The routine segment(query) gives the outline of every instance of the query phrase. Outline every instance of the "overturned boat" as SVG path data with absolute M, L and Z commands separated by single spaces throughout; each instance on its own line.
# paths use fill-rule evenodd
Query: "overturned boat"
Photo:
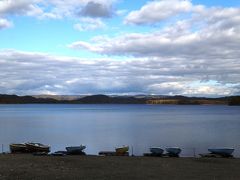
M 178 157 L 182 150 L 178 147 L 168 147 L 170 148 L 166 148 L 167 153 L 171 156 L 175 156 Z
M 30 152 L 34 152 L 32 153 L 37 152 L 48 152 L 46 153 L 50 152 L 50 146 L 39 143 L 35 143 L 31 142 L 32 143 L 26 143 L 27 150 Z
M 123 146 L 121 147 L 115 148 L 116 154 L 119 155 L 125 155 L 123 154 L 128 153 L 129 147 L 130 146 Z
M 12 153 L 25 153 L 29 152 L 25 143 L 13 143 L 9 145 L 10 151 Z
M 67 153 L 70 154 L 86 154 L 82 151 L 87 147 L 83 145 L 79 145 L 81 146 L 72 146 L 66 147 Z
M 164 150 L 162 148 L 158 147 L 150 147 L 150 151 L 152 154 L 161 155 L 163 154 Z
M 224 156 L 231 156 L 234 151 L 234 149 L 232 148 L 210 148 L 207 150 L 213 154 L 216 154 Z

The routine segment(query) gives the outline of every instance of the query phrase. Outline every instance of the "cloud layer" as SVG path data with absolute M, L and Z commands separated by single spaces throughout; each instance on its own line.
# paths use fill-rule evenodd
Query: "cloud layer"
M 0 93 L 27 94 L 93 94 L 97 93 L 112 94 L 136 94 L 140 93 L 153 94 L 166 94 L 171 95 L 175 94 L 192 95 L 205 95 L 209 96 L 238 94 L 240 85 L 239 81 L 240 77 L 240 63 L 233 60 L 222 60 L 217 63 L 205 60 L 199 61 L 194 61 L 178 58 L 134 58 L 123 61 L 108 58 L 100 59 L 87 59 L 53 56 L 46 54 L 15 51 L 13 50 L 0 51 Z
M 182 1 L 172 0 L 170 1 L 154 1 L 147 4 L 138 11 L 131 12 L 126 18 L 129 23 L 144 24 L 158 23 L 169 16 L 184 12 L 192 12 L 187 18 L 179 19 L 170 25 L 164 26 L 150 33 L 134 33 L 122 34 L 114 37 L 98 36 L 91 39 L 91 42 L 77 41 L 67 46 L 73 49 L 80 50 L 84 49 L 93 52 L 104 55 L 113 56 L 122 56 L 148 59 L 142 66 L 147 67 L 151 66 L 150 71 L 154 78 L 156 71 L 158 75 L 155 83 L 147 85 L 149 92 L 170 92 L 174 94 L 212 94 L 235 94 L 240 92 L 236 89 L 239 87 L 240 61 L 239 63 L 240 51 L 239 47 L 240 41 L 240 8 L 219 8 L 214 7 L 208 8 L 201 6 L 194 6 L 188 1 Z M 164 17 L 158 12 L 162 9 L 172 13 L 166 13 Z M 170 6 L 173 1 L 177 2 Z M 152 12 L 155 16 L 148 14 Z M 196 85 L 201 83 L 201 86 Z
M 205 9 L 200 13 L 193 16 L 189 19 L 176 21 L 176 23 L 154 32 L 142 34 L 143 33 L 134 33 L 118 36 L 113 38 L 99 37 L 93 38 L 91 43 L 81 41 L 77 41 L 69 45 L 70 48 L 77 49 L 86 49 L 93 52 L 110 55 L 128 55 L 144 57 L 154 56 L 159 57 L 182 57 L 192 59 L 222 59 L 233 58 L 237 59 L 240 55 L 239 47 L 240 39 L 240 9 L 236 8 L 216 8 L 212 9 Z

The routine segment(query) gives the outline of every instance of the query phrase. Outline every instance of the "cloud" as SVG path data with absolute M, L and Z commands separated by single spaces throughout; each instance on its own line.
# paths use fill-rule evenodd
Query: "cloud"
M 0 30 L 3 29 L 8 28 L 13 26 L 13 24 L 7 20 L 5 19 L 1 19 L 0 17 Z
M 153 27 L 154 31 L 143 33 L 133 33 L 119 34 L 114 37 L 100 36 L 93 37 L 90 41 L 76 41 L 67 46 L 73 49 L 80 50 L 86 50 L 107 56 L 103 58 L 91 59 L 57 56 L 35 52 L 25 52 L 14 50 L 0 50 L 0 93 L 33 94 L 94 94 L 98 93 L 115 94 L 134 94 L 138 93 L 155 94 L 175 94 L 212 96 L 217 95 L 232 95 L 239 94 L 240 80 L 240 53 L 239 49 L 240 39 L 240 9 L 215 7 L 208 8 L 194 5 L 189 1 L 183 1 L 171 0 L 171 7 L 167 0 L 150 2 L 138 11 L 127 16 L 127 23 L 136 24 L 154 24 L 180 13 L 188 13 L 187 16 L 175 19 L 171 23 Z M 109 17 L 101 9 L 105 5 L 111 9 L 113 1 L 99 0 L 92 1 L 86 0 L 71 0 L 67 1 L 57 0 L 39 0 L 33 1 L 21 0 L 16 2 L 3 0 L 0 9 L 0 29 L 10 27 L 11 23 L 6 19 L 11 15 L 20 15 L 33 16 L 39 18 L 62 18 L 69 17 L 75 19 L 78 23 L 73 27 L 79 31 L 93 30 L 99 28 L 104 28 L 103 17 Z M 101 7 L 96 12 L 88 11 L 85 17 L 79 16 L 79 12 L 87 12 L 86 8 L 90 2 Z M 115 56 L 120 56 L 123 60 L 115 59 Z M 154 2 L 156 10 L 152 9 Z M 148 14 L 151 10 L 153 15 Z
M 84 49 L 101 54 L 111 55 L 145 57 L 178 57 L 192 59 L 205 60 L 238 59 L 240 56 L 239 46 L 240 40 L 240 8 L 213 8 L 204 11 L 199 14 L 193 16 L 189 19 L 177 21 L 175 24 L 165 27 L 157 31 L 149 33 L 131 33 L 110 38 L 106 37 L 101 37 L 93 38 L 91 42 L 76 41 L 68 46 L 75 49 Z
M 113 12 L 112 6 L 113 4 L 117 0 L 70 0 L 66 1 L 58 0 L 39 0 L 41 1 L 37 4 L 40 4 L 44 12 L 39 18 L 48 18 L 59 19 L 67 17 L 73 18 L 92 17 L 100 17 L 98 18 L 110 17 Z
M 129 13 L 125 19 L 125 23 L 128 24 L 134 24 L 138 25 L 147 24 L 152 24 L 157 23 L 173 16 L 177 15 L 181 13 L 185 13 L 201 9 L 204 7 L 202 6 L 193 6 L 190 0 L 157 0 L 153 1 L 150 1 L 139 10 L 133 11 Z
M 88 17 L 96 18 L 102 18 L 111 17 L 113 13 L 112 5 L 116 0 L 93 0 L 95 1 L 87 0 L 70 0 L 66 1 L 60 0 L 17 0 L 19 1 L 11 0 L 0 0 L 0 18 L 6 18 L 14 15 L 23 16 L 28 16 L 35 17 L 39 19 L 57 19 L 70 18 L 72 19 Z M 90 26 L 94 26 L 92 21 Z M 80 25 L 75 25 L 80 29 Z M 81 27 L 84 29 L 89 29 L 85 27 Z M 94 29 L 93 27 L 89 27 L 90 29 Z M 100 23 L 100 21 L 97 22 Z
M 1 0 L 0 3 L 0 15 L 4 16 L 9 15 L 26 15 L 39 17 L 44 16 L 55 17 L 59 17 L 74 16 L 82 10 L 83 14 L 84 15 L 92 17 L 106 17 L 111 15 L 112 11 L 112 4 L 116 1 L 114 0 L 93 0 L 95 1 L 87 0 L 70 0 L 66 1 L 60 0 L 17 0 L 19 1 L 11 0 Z
M 105 28 L 107 26 L 101 21 L 103 20 L 98 19 L 94 18 L 96 19 L 90 18 L 81 18 L 80 23 L 75 24 L 74 27 L 76 30 L 80 31 L 84 31 L 93 30 Z
M 32 1 L 28 0 L 17 0 L 19 1 L 11 0 L 4 0 L 0 1 L 0 15 L 4 16 L 9 15 L 23 15 L 36 16 L 42 13 L 43 13 L 40 7 L 35 3 L 39 2 L 35 0 Z
M 96 18 L 96 17 L 105 18 L 111 17 L 113 13 L 112 11 L 112 7 L 108 4 L 102 4 L 98 2 L 91 1 L 87 3 L 85 7 L 81 10 L 80 14 L 84 16 L 86 16 Z
M 87 59 L 70 57 L 54 56 L 47 54 L 32 52 L 24 52 L 13 50 L 2 50 L 0 53 L 0 93 L 21 94 L 94 94 L 100 93 L 111 94 L 135 94 L 139 93 L 152 94 L 165 94 L 172 95 L 176 94 L 213 96 L 220 95 L 233 95 L 239 93 L 240 66 L 239 61 L 229 60 L 223 60 L 218 63 L 206 61 L 190 61 L 185 59 L 177 58 L 131 58 L 121 61 L 110 58 L 94 59 Z
M 135 59 L 130 63 L 123 67 L 136 74 L 136 76 L 129 76 L 130 81 L 133 77 L 134 82 L 129 81 L 129 84 L 142 92 L 147 92 L 161 94 L 161 93 L 180 94 L 209 94 L 220 94 L 224 95 L 231 94 L 236 94 L 240 92 L 237 88 L 239 87 L 240 63 L 239 59 L 240 55 L 239 47 L 240 41 L 240 8 L 219 8 L 213 7 L 203 9 L 200 11 L 196 12 L 186 19 L 176 21 L 175 23 L 160 28 L 154 32 L 146 33 L 135 33 L 121 34 L 115 37 L 99 36 L 92 38 L 90 42 L 82 41 L 76 41 L 69 45 L 70 48 L 78 50 L 85 49 L 99 54 L 111 56 L 118 56 L 130 59 Z M 138 62 L 136 59 L 145 59 Z

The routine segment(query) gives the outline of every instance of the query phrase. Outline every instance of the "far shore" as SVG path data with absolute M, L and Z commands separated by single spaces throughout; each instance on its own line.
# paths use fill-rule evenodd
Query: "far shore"
M 123 179 L 138 180 L 155 179 L 188 180 L 208 180 L 212 179 L 223 180 L 236 180 L 240 179 L 240 173 L 239 169 L 240 165 L 240 159 L 230 158 L 172 158 L 150 157 L 116 157 L 112 156 L 108 157 L 96 156 L 66 156 L 62 157 L 40 156 L 34 156 L 30 154 L 0 154 L 0 179 L 14 179 L 30 179 L 85 179 L 90 180 L 103 179 L 112 180 Z
M 98 94 L 100 95 L 80 96 L 46 96 L 48 95 L 43 96 L 39 95 L 40 96 L 22 96 L 12 95 L 0 94 L 0 104 L 161 104 L 184 105 L 236 105 L 240 105 L 240 96 L 230 96 L 214 98 L 200 97 L 190 97 L 178 95 L 179 96 L 173 96 L 151 95 L 144 95 L 122 96 L 116 96 L 104 95 Z

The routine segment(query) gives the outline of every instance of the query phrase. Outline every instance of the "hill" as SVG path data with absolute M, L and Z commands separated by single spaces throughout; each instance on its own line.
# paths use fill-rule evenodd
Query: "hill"
M 81 95 L 77 96 L 48 96 L 43 95 L 35 96 L 22 96 L 12 95 L 0 94 L 0 104 L 165 104 L 188 105 L 203 105 L 207 104 L 212 105 L 210 104 L 221 105 L 240 105 L 240 96 L 235 96 L 216 98 L 197 97 L 175 96 L 166 96 L 156 95 L 152 96 L 150 95 L 122 96 L 114 96 L 100 95 L 102 94 L 97 95 L 85 96 Z

